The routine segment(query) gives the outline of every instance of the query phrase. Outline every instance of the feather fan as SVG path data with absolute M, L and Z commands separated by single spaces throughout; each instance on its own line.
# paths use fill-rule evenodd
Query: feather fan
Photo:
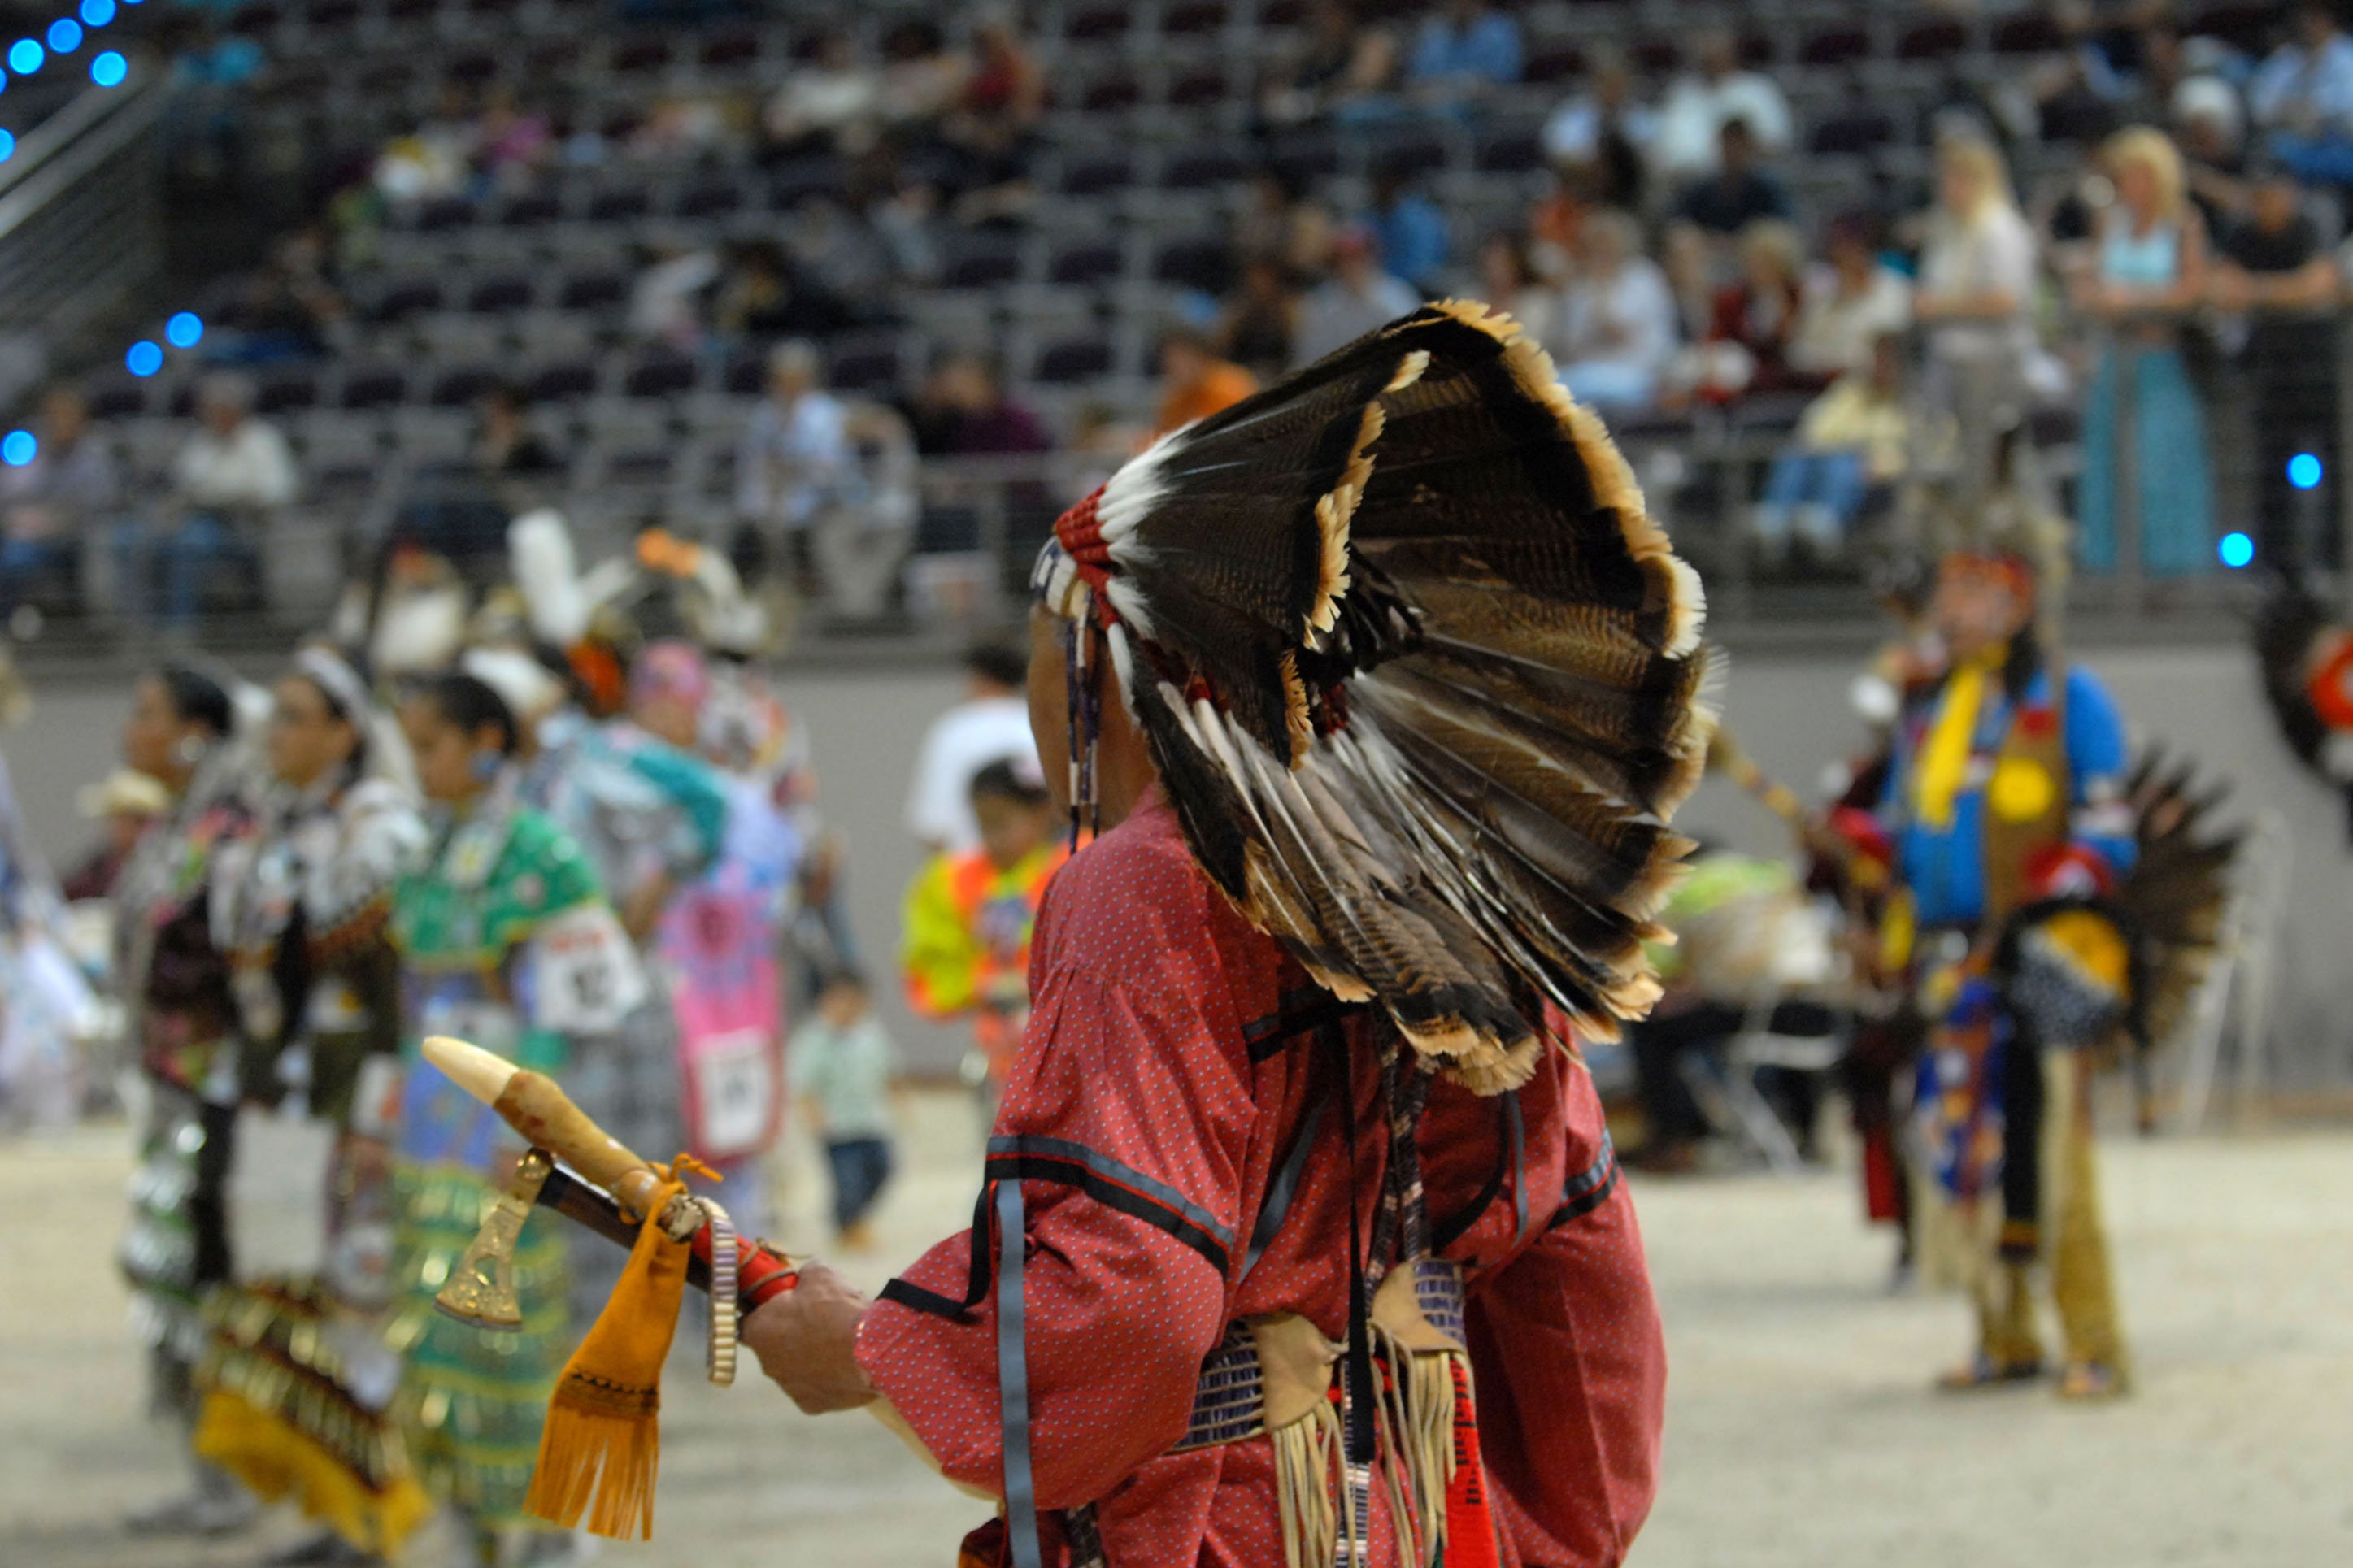
M 1069 569 L 1104 599 L 1113 661 L 1198 859 L 1215 881 L 1337 995 L 1383 1004 L 1411 1044 L 1473 1088 L 1492 1093 L 1525 1080 L 1542 1039 L 1546 1002 L 1601 1037 L 1657 998 L 1643 944 L 1663 935 L 1651 921 L 1688 845 L 1667 824 L 1702 772 L 1709 730 L 1701 585 L 1647 515 L 1630 472 L 1599 424 L 1560 389 L 1549 360 L 1510 319 L 1472 302 L 1427 306 L 1225 411 L 1174 433 L 1124 468 L 1060 527 Z
M 2126 792 L 2136 818 L 2137 859 L 2115 894 L 2121 927 L 2134 938 L 2137 973 L 2135 1033 L 2145 1046 L 2167 1041 L 2208 969 L 2220 936 L 2232 866 L 2242 840 L 2239 832 L 2216 830 L 2212 820 L 2228 791 L 2197 792 L 2194 771 L 2153 748 L 2139 759 Z

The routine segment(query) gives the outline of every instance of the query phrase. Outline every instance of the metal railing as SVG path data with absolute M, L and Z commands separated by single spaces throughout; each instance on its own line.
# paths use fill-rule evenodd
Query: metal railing
M 163 72 L 142 61 L 118 89 L 90 88 L 21 137 L 14 155 L 0 169 L 0 333 L 34 346 L 43 361 L 160 275 L 164 258 L 160 205 L 160 121 L 168 96 Z

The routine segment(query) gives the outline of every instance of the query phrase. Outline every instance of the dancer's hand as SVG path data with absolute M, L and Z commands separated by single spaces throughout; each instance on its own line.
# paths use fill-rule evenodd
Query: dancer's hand
M 764 1372 L 807 1415 L 861 1407 L 877 1397 L 878 1391 L 857 1363 L 855 1352 L 857 1327 L 870 1302 L 834 1270 L 813 1260 L 797 1269 L 797 1284 L 754 1310 L 740 1326 L 740 1342 L 757 1355 Z

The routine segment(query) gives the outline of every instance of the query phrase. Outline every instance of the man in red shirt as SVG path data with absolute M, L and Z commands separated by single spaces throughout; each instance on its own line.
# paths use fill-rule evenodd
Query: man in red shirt
M 871 1303 L 820 1265 L 744 1326 L 768 1374 L 811 1412 L 872 1405 L 953 1480 L 1002 1504 L 964 1548 L 968 1563 L 1288 1566 L 1382 1561 L 1599 1568 L 1621 1562 L 1656 1488 L 1664 1353 L 1633 1213 L 1570 1027 L 1604 1032 L 1656 996 L 1641 949 L 1681 842 L 1662 822 L 1695 780 L 1705 744 L 1696 582 L 1668 550 L 1599 426 L 1556 392 L 1549 363 L 1506 319 L 1452 305 L 1421 310 L 1287 382 L 1161 442 L 1061 520 L 1039 569 L 1029 704 L 1050 781 L 1095 837 L 1048 889 L 1032 951 L 1033 1014 L 1000 1105 L 974 1230 L 940 1243 Z

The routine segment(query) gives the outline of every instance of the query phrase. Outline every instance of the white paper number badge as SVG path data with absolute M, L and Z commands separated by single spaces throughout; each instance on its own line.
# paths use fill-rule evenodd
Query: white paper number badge
M 626 931 L 609 909 L 599 905 L 571 910 L 551 920 L 533 939 L 534 1022 L 542 1027 L 570 1035 L 594 1035 L 611 1031 L 646 998 L 649 991 L 639 959 Z

